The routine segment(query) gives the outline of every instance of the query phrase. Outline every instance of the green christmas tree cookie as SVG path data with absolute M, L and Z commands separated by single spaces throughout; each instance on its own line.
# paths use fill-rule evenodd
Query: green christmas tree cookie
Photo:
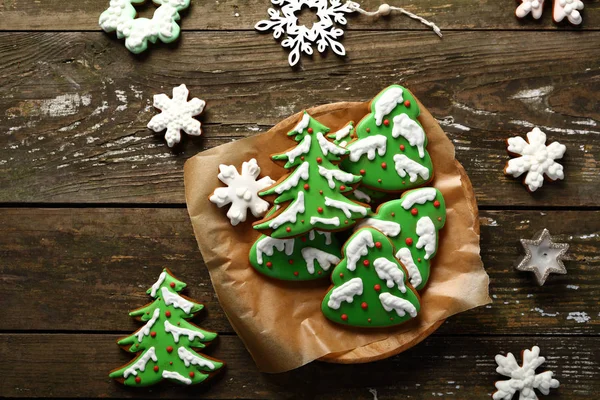
M 197 353 L 192 349 L 200 349 L 216 338 L 217 334 L 203 330 L 186 320 L 191 318 L 204 307 L 179 295 L 178 292 L 185 288 L 186 284 L 176 279 L 166 268 L 157 281 L 147 292 L 155 301 L 130 313 L 130 315 L 146 322 L 144 326 L 130 336 L 120 339 L 117 343 L 127 351 L 138 354 L 136 358 L 128 364 L 112 371 L 109 376 L 128 386 L 147 386 L 155 384 L 165 379 L 181 384 L 188 385 L 201 383 L 221 369 L 224 363 Z
M 326 136 L 330 139 L 332 139 L 333 143 L 342 147 L 346 147 L 347 144 L 355 138 L 354 129 L 354 121 L 349 121 L 345 126 L 335 132 L 330 133 Z
M 343 258 L 332 273 L 333 286 L 322 301 L 322 313 L 333 322 L 360 327 L 385 327 L 397 325 L 417 316 L 420 309 L 420 300 L 416 291 L 406 280 L 407 273 L 395 257 L 394 247 L 386 235 L 374 228 L 362 228 L 353 234 L 343 247 Z
M 288 135 L 293 137 L 299 144 L 290 150 L 272 157 L 275 161 L 285 161 L 285 168 L 294 169 L 291 173 L 285 176 L 274 185 L 260 193 L 261 196 L 278 195 L 275 201 L 276 211 L 254 224 L 254 228 L 274 238 L 288 238 L 298 236 L 315 229 L 322 231 L 336 231 L 350 228 L 355 224 L 357 219 L 364 218 L 369 208 L 363 204 L 352 201 L 346 197 L 360 181 L 362 177 L 340 170 L 337 164 L 349 151 L 327 140 L 325 136 L 329 129 L 304 112 L 298 124 Z
M 361 185 L 378 191 L 393 192 L 400 192 L 423 185 L 433 179 L 433 169 L 430 157 L 426 150 L 427 138 L 423 129 L 417 119 L 420 112 L 417 102 L 408 90 L 398 85 L 392 85 L 384 90 L 375 97 L 370 104 L 370 114 L 366 115 L 358 124 L 356 128 L 356 135 L 358 139 L 349 143 L 346 147 L 350 152 L 349 157 L 343 160 L 341 167 L 343 171 L 362 175 Z
M 429 187 L 412 190 L 404 193 L 400 199 L 387 202 L 380 205 L 375 213 L 371 214 L 357 225 L 357 229 L 364 227 L 374 227 L 381 231 L 388 236 L 397 250 L 396 258 L 400 260 L 409 273 L 409 279 L 412 285 L 418 290 L 423 290 L 429 278 L 431 263 L 437 252 L 439 231 L 443 228 L 446 220 L 446 209 L 444 199 L 440 191 Z

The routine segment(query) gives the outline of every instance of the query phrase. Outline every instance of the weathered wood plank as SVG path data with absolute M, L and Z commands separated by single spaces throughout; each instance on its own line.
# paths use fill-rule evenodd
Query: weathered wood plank
M 151 299 L 144 292 L 155 280 L 163 267 L 169 267 L 188 284 L 188 295 L 206 305 L 206 312 L 199 317 L 199 323 L 209 329 L 221 332 L 233 332 L 216 298 L 196 244 L 185 209 L 92 209 L 0 209 L 0 220 L 3 230 L 0 240 L 0 289 L 2 296 L 3 317 L 0 323 L 0 330 L 21 331 L 113 331 L 132 332 L 140 326 L 127 315 L 128 310 L 144 305 Z M 600 255 L 600 212 L 581 212 L 487 211 L 482 213 L 482 258 L 491 279 L 490 291 L 495 303 L 449 319 L 438 332 L 456 334 L 579 334 L 600 335 Z M 571 260 L 566 262 L 568 274 L 564 276 L 552 275 L 544 287 L 538 287 L 532 275 L 515 271 L 512 265 L 521 253 L 518 238 L 528 238 L 545 226 L 560 240 L 571 244 Z M 92 317 L 86 310 L 101 310 L 101 318 Z
M 354 32 L 345 43 L 350 54 L 347 60 L 332 56 L 304 61 L 304 72 L 291 71 L 286 61 L 286 52 L 266 38 L 247 32 L 189 32 L 175 51 L 163 47 L 137 59 L 102 33 L 24 33 L 0 34 L 0 152 L 0 202 L 183 202 L 182 167 L 185 160 L 203 149 L 263 131 L 284 118 L 307 107 L 338 101 L 366 101 L 388 84 L 400 82 L 411 88 L 440 121 L 457 146 L 457 156 L 471 176 L 480 205 L 579 206 L 599 206 L 598 158 L 600 109 L 600 32 L 575 33 L 527 32 L 449 32 L 442 43 L 428 33 L 390 33 Z M 518 180 L 504 177 L 502 169 L 508 158 L 503 140 L 510 136 L 525 133 L 534 125 L 544 126 L 551 140 L 559 140 L 567 145 L 566 180 L 529 195 Z M 207 100 L 203 137 L 187 140 L 173 153 L 159 136 L 144 127 L 155 112 L 152 106 L 152 94 L 167 92 L 184 81 L 193 95 Z M 577 52 L 560 52 L 555 49 L 568 48 L 577 41 Z
M 514 1 L 481 0 L 475 4 L 468 1 L 423 0 L 418 2 L 401 1 L 394 4 L 431 20 L 444 29 L 594 29 L 600 25 L 600 7 L 597 2 L 587 1 L 583 15 L 584 21 L 581 27 L 572 27 L 568 24 L 562 23 L 558 25 L 553 23 L 551 1 L 547 2 L 543 18 L 539 22 L 532 19 L 519 20 L 513 15 L 518 4 Z M 99 30 L 98 19 L 100 15 L 108 6 L 109 1 L 81 0 L 65 4 L 59 0 L 46 0 L 42 2 L 33 2 L 26 0 L 7 0 L 0 3 L 1 30 Z M 259 20 L 267 18 L 266 10 L 270 3 L 251 0 L 240 2 L 230 0 L 208 1 L 193 0 L 190 9 L 183 14 L 182 25 L 183 30 L 203 30 L 252 29 Z M 398 15 L 388 18 L 377 20 L 358 15 L 350 18 L 348 29 L 429 29 L 417 22 Z M 378 0 L 364 0 L 359 3 L 364 9 L 375 10 L 382 2 Z M 150 17 L 153 10 L 152 6 L 138 8 L 144 17 Z
M 107 372 L 132 359 L 115 345 L 118 335 L 42 334 L 4 334 L 0 336 L 1 375 L 0 396 L 17 397 L 108 397 L 169 398 L 198 397 L 215 399 L 236 398 L 277 398 L 374 399 L 370 389 L 375 389 L 380 399 L 397 397 L 427 400 L 439 397 L 459 398 L 465 400 L 486 399 L 495 390 L 494 382 L 504 378 L 495 372 L 494 356 L 499 353 L 513 352 L 520 360 L 520 351 L 538 344 L 547 360 L 540 371 L 551 370 L 563 385 L 547 398 L 562 398 L 572 400 L 589 399 L 600 390 L 600 338 L 480 337 L 473 338 L 432 336 L 415 348 L 385 361 L 360 365 L 334 365 L 317 362 L 288 373 L 269 375 L 259 373 L 239 339 L 234 336 L 221 336 L 207 353 L 228 363 L 224 373 L 209 385 L 187 389 L 167 384 L 151 388 L 128 389 L 108 379 Z

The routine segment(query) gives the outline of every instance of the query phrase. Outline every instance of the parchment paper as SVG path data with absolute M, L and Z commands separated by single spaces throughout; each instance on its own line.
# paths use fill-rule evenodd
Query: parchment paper
M 435 174 L 433 185 L 443 193 L 447 208 L 447 223 L 441 232 L 438 252 L 432 263 L 431 279 L 421 293 L 421 312 L 416 319 L 395 328 L 377 329 L 357 329 L 335 324 L 327 320 L 320 311 L 321 302 L 331 283 L 327 279 L 317 282 L 287 282 L 274 280 L 258 273 L 249 265 L 248 252 L 260 233 L 251 228 L 254 220 L 250 214 L 246 222 L 233 227 L 226 216 L 227 208 L 219 209 L 207 199 L 216 187 L 223 186 L 217 177 L 219 163 L 233 165 L 240 170 L 242 162 L 255 157 L 262 170 L 261 177 L 267 175 L 276 180 L 288 172 L 270 160 L 270 155 L 291 148 L 296 143 L 285 135 L 299 119 L 299 114 L 286 119 L 264 134 L 226 144 L 201 153 L 187 161 L 184 168 L 187 206 L 199 247 L 211 277 L 216 294 L 232 326 L 246 346 L 261 371 L 273 373 L 288 371 L 317 359 L 346 363 L 371 361 L 404 351 L 427 337 L 449 316 L 490 302 L 488 291 L 489 278 L 485 272 L 479 254 L 479 227 L 476 203 L 470 182 L 454 155 L 454 146 L 427 110 L 421 105 L 420 121 L 429 138 L 428 150 L 433 161 Z M 342 127 L 350 120 L 357 122 L 369 112 L 367 103 L 337 103 L 308 109 L 310 114 L 333 131 Z

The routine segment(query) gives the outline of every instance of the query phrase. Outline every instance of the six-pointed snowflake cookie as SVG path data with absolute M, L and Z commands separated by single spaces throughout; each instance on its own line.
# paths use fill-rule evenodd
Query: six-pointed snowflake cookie
M 229 187 L 217 188 L 209 198 L 210 201 L 221 207 L 231 203 L 227 216 L 230 220 L 233 227 L 245 221 L 247 216 L 248 208 L 256 218 L 264 216 L 269 207 L 269 203 L 258 196 L 258 193 L 276 182 L 267 176 L 256 180 L 261 170 L 255 159 L 242 163 L 242 171 L 240 175 L 234 166 L 221 164 L 219 167 L 220 172 L 217 177 Z
M 582 18 L 580 11 L 585 7 L 581 0 L 554 0 L 553 13 L 553 18 L 556 23 L 560 22 L 565 18 L 567 18 L 569 22 L 575 25 L 581 24 Z M 523 18 L 531 13 L 534 19 L 540 19 L 543 12 L 544 0 L 521 0 L 522 2 L 517 8 L 515 13 L 518 18 Z
M 153 117 L 148 124 L 148 128 L 158 133 L 166 129 L 165 138 L 169 147 L 172 147 L 181 141 L 181 128 L 188 134 L 193 136 L 197 136 L 201 135 L 201 123 L 192 117 L 201 114 L 205 105 L 204 101 L 197 98 L 187 101 L 189 92 L 186 86 L 183 84 L 173 89 L 173 98 L 171 99 L 165 94 L 154 95 L 154 106 L 163 112 Z
M 155 43 L 158 39 L 165 43 L 169 43 L 175 41 L 179 36 L 180 32 L 180 28 L 176 21 L 180 19 L 179 11 L 186 9 L 190 5 L 190 0 L 154 0 L 160 6 L 156 9 L 152 19 L 142 18 L 135 18 L 137 13 L 133 4 L 143 4 L 146 0 L 111 0 L 108 9 L 103 12 L 99 19 L 99 23 L 102 29 L 107 32 L 116 31 L 118 39 L 126 38 L 125 43 L 127 49 L 134 53 L 140 53 L 147 49 L 148 41 Z
M 513 354 L 509 352 L 506 356 L 496 355 L 495 360 L 498 366 L 496 371 L 500 374 L 510 378 L 509 380 L 499 381 L 495 383 L 497 390 L 492 396 L 494 400 L 511 400 L 516 392 L 520 392 L 519 400 L 539 400 L 534 389 L 538 390 L 545 395 L 549 394 L 551 388 L 559 388 L 559 381 L 553 378 L 553 372 L 547 371 L 537 374 L 534 371 L 545 362 L 545 358 L 540 356 L 540 350 L 538 346 L 533 346 L 531 350 L 526 349 L 523 353 L 523 365 L 519 366 Z
M 308 55 L 313 55 L 313 43 L 316 42 L 318 51 L 322 53 L 330 46 L 337 55 L 345 56 L 345 48 L 339 41 L 345 32 L 341 29 L 334 24 L 345 25 L 347 21 L 343 13 L 353 13 L 352 5 L 357 3 L 347 2 L 343 3 L 339 0 L 271 0 L 272 4 L 280 6 L 280 11 L 273 8 L 268 8 L 269 20 L 261 20 L 255 25 L 255 29 L 261 31 L 273 30 L 274 39 L 279 39 L 285 34 L 285 38 L 281 43 L 282 47 L 291 49 L 288 59 L 290 65 L 294 66 L 299 62 L 302 51 Z M 305 6 L 316 10 L 318 21 L 314 23 L 310 29 L 303 25 L 299 25 L 297 15 Z
M 562 158 L 566 150 L 565 146 L 555 141 L 546 147 L 546 135 L 538 128 L 534 128 L 531 132 L 527 133 L 528 142 L 520 137 L 513 137 L 508 139 L 508 153 L 516 158 L 509 160 L 505 168 L 505 173 L 516 178 L 527 172 L 524 182 L 530 192 L 533 192 L 543 186 L 544 174 L 549 180 L 553 181 L 564 178 L 563 166 L 555 161 Z

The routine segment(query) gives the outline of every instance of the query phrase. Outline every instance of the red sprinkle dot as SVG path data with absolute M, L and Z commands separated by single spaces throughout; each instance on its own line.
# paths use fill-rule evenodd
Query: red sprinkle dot
M 304 188 L 305 190 L 309 190 L 310 187 L 309 184 L 304 184 Z
M 322 207 L 318 207 L 317 209 L 318 213 L 323 213 L 323 208 Z
M 268 261 L 266 264 L 266 265 L 268 268 L 272 268 L 272 262 Z
M 295 262 L 293 261 L 295 260 L 291 259 L 287 262 L 291 265 Z
M 403 186 L 406 182 L 404 181 L 402 181 Z
M 301 223 L 305 223 L 305 220 L 303 219 L 302 218 Z
M 168 363 L 171 365 L 173 365 L 173 362 L 171 361 Z
M 318 192 L 322 195 L 323 194 L 323 190 L 321 190 Z
M 317 273 L 319 274 L 317 275 L 321 275 L 322 273 L 323 272 L 319 270 Z
M 363 263 L 364 266 L 368 267 L 370 265 L 370 261 L 368 260 L 364 260 Z
M 415 216 L 418 214 L 418 210 L 415 208 L 414 207 L 411 211 L 411 213 L 414 217 Z
M 175 286 L 175 282 L 171 282 L 170 285 L 171 288 L 174 288 Z
M 435 206 L 433 207 L 439 208 L 440 206 L 440 202 L 437 200 L 435 200 L 433 204 Z
M 291 232 L 291 228 L 289 227 L 287 227 L 286 230 L 286 232 L 289 232 L 287 233 Z
M 405 107 L 409 107 L 411 106 L 411 102 L 408 100 L 407 99 L 404 103 Z
M 159 371 L 159 367 L 158 366 L 154 366 L 154 368 L 153 368 L 155 372 L 158 372 Z
M 382 181 L 382 179 L 378 179 L 378 183 L 381 183 Z
M 190 378 L 194 378 L 195 376 L 195 375 L 194 371 L 190 371 L 189 374 Z
M 393 317 L 390 317 L 390 321 L 393 321 Z
M 366 132 L 369 133 L 370 133 L 371 129 L 370 128 L 366 128 Z
M 406 239 L 405 242 L 408 246 L 411 246 L 413 243 L 413 239 L 409 237 L 409 238 Z
M 367 322 L 368 321 L 370 323 L 372 321 L 371 318 L 368 318 Z
M 385 169 L 387 168 L 387 163 L 383 162 L 382 161 L 381 166 L 384 170 Z
M 323 158 L 319 157 L 316 159 L 317 163 L 322 163 L 322 159 Z
M 393 218 L 395 216 L 395 212 L 392 212 L 391 215 Z
M 165 313 L 165 314 L 168 319 L 171 315 L 171 313 L 168 309 Z
M 381 290 L 381 286 L 379 284 L 375 284 L 377 285 L 374 285 L 374 289 L 375 291 L 379 291 Z
M 313 132 L 313 128 L 308 128 L 308 130 L 307 130 L 309 134 L 312 134 Z
M 416 261 L 421 262 L 421 258 L 417 258 L 419 259 Z
M 294 274 L 294 276 L 299 276 L 299 272 L 297 271 L 295 271 Z
M 363 309 L 367 309 L 368 305 L 366 302 L 363 302 L 361 305 L 361 306 Z
M 302 236 L 304 237 L 301 237 L 301 241 L 304 242 L 308 241 L 307 240 L 306 236 Z
M 438 217 L 438 221 L 442 221 L 442 217 Z
M 306 159 L 304 158 L 306 157 L 302 156 L 299 158 L 303 161 Z
M 350 222 L 347 220 L 344 221 L 346 225 L 347 224 Z
M 405 146 L 404 145 L 400 145 L 400 150 L 403 151 L 405 150 Z
M 346 314 L 342 314 L 341 317 L 342 320 L 346 321 L 348 320 L 348 316 Z
M 137 384 L 141 383 L 141 379 L 139 376 L 135 378 L 135 381 Z
M 366 171 L 363 169 L 362 169 L 359 171 L 361 175 L 365 175 Z
M 375 247 L 379 249 L 379 248 L 383 247 L 382 246 L 381 242 L 376 242 L 375 245 Z
M 341 185 L 340 187 L 340 191 L 341 189 L 342 191 L 346 189 L 347 188 L 343 185 Z
M 171 353 L 173 351 L 173 347 L 172 346 L 168 346 L 166 349 L 168 353 Z
M 153 331 L 151 333 L 150 331 L 150 335 L 152 338 L 156 337 L 156 333 L 157 332 Z
M 383 123 L 385 126 L 389 126 L 390 123 L 388 119 L 385 119 L 383 122 Z

